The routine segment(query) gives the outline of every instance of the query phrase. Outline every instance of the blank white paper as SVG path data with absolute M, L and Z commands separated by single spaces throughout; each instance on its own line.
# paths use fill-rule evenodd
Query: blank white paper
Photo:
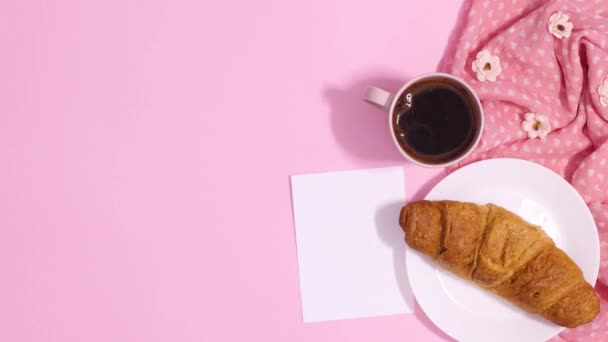
M 398 223 L 400 209 L 405 203 L 405 191 L 403 167 L 374 169 L 291 176 L 303 318 L 304 322 L 312 322 L 408 313 L 413 312 L 413 296 L 408 283 L 405 265 L 405 248 L 404 235 Z

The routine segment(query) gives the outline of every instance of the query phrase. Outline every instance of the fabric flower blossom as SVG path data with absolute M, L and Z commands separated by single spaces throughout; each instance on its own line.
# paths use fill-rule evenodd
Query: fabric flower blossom
M 540 138 L 542 141 L 546 137 L 551 130 L 551 127 L 547 119 L 544 115 L 540 115 L 535 113 L 526 113 L 524 116 L 524 120 L 521 127 L 527 134 L 530 139 Z
M 492 82 L 496 81 L 497 77 L 502 71 L 500 63 L 500 58 L 497 56 L 492 56 L 489 50 L 483 50 L 478 53 L 475 60 L 472 64 L 472 69 L 476 74 L 477 79 L 480 81 L 488 81 Z
M 570 38 L 573 27 L 573 23 L 569 21 L 569 16 L 561 11 L 559 11 L 551 15 L 548 26 L 549 32 L 559 39 L 566 38 Z
M 603 107 L 608 107 L 608 77 L 606 77 L 603 82 L 598 89 L 598 91 L 600 103 Z

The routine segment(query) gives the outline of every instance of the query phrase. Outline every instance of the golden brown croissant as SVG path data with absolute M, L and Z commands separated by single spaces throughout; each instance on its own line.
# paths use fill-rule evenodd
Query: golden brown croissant
M 512 212 L 492 204 L 482 205 L 451 201 L 420 201 L 408 204 L 401 210 L 400 224 L 405 233 L 405 241 L 412 248 L 430 256 L 444 268 L 501 296 L 529 312 L 537 313 L 557 324 L 572 328 L 591 321 L 599 314 L 599 300 L 592 286 L 585 281 L 579 268 L 540 228 L 527 222 Z

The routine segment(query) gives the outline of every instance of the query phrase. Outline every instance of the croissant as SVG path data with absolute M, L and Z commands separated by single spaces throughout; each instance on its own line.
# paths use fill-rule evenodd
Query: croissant
M 592 321 L 599 314 L 599 300 L 592 286 L 586 282 L 580 269 L 567 254 L 557 247 L 548 235 L 538 227 L 527 222 L 512 212 L 493 204 L 481 205 L 470 203 L 450 201 L 417 201 L 404 206 L 400 214 L 400 224 L 405 233 L 405 241 L 413 249 L 428 255 L 444 268 L 504 298 L 527 311 L 538 314 L 559 325 L 572 328 Z

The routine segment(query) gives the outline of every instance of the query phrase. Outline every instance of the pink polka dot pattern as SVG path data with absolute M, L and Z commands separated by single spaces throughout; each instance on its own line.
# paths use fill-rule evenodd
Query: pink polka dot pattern
M 478 93 L 484 107 L 486 122 L 481 142 L 476 151 L 453 169 L 485 158 L 510 157 L 526 159 L 546 166 L 565 178 L 577 189 L 589 206 L 596 222 L 600 238 L 601 265 L 597 290 L 601 299 L 601 313 L 592 323 L 573 329 L 566 330 L 552 341 L 608 341 L 608 292 L 608 108 L 602 105 L 599 88 L 608 76 L 608 0 L 468 0 L 465 6 L 469 11 L 461 21 L 460 35 L 452 45 L 457 47 L 446 55 L 444 70 L 462 78 Z M 499 57 L 502 69 L 495 82 L 479 82 L 470 67 L 478 52 L 484 50 Z M 548 118 L 552 130 L 544 140 L 527 138 L 521 128 L 524 113 L 540 113 Z M 558 11 L 567 15 L 573 27 L 570 37 L 558 38 L 549 31 L 549 18 Z

